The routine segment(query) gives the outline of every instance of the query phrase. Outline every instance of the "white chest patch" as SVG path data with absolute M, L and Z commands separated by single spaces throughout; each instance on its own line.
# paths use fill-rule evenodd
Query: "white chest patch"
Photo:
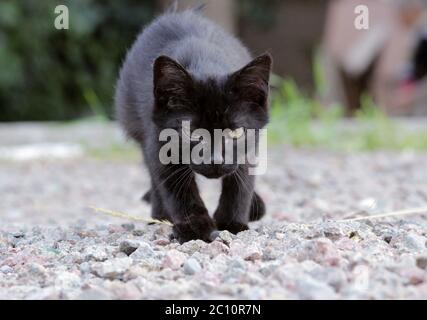
M 218 205 L 219 200 L 221 192 L 222 184 L 222 179 L 208 179 L 196 173 L 196 182 L 198 186 L 201 196 L 211 216 L 214 213 Z

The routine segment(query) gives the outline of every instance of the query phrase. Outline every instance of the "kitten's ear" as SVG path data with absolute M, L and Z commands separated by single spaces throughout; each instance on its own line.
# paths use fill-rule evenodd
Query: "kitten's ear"
M 269 81 L 272 64 L 272 59 L 271 55 L 267 53 L 256 58 L 247 65 L 232 75 L 233 86 L 233 90 L 238 94 L 240 99 L 252 102 L 262 107 L 267 107 L 267 101 L 269 90 Z
M 167 104 L 170 100 L 178 100 L 187 98 L 193 85 L 193 81 L 189 73 L 185 69 L 184 67 L 174 60 L 166 56 L 160 56 L 155 60 L 153 69 L 154 75 L 153 74 L 154 86 L 154 95 L 158 102 L 165 103 Z

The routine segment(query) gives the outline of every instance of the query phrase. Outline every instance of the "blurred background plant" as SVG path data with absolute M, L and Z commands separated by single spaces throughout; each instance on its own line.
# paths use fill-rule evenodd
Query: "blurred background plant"
M 125 53 L 143 24 L 148 22 L 154 16 L 155 6 L 154 1 L 128 0 L 121 1 L 109 0 L 63 0 L 59 2 L 54 0 L 35 1 L 29 0 L 1 0 L 0 5 L 0 121 L 47 120 L 68 120 L 91 115 L 104 118 L 111 116 L 112 94 L 119 67 Z M 57 30 L 52 26 L 55 18 L 54 9 L 59 4 L 66 4 L 70 11 L 70 30 Z
M 292 79 L 280 79 L 275 75 L 274 80 L 277 86 L 274 90 L 271 101 L 271 120 L 268 130 L 268 137 L 271 144 L 284 144 L 295 147 L 314 148 L 321 148 L 331 150 L 348 152 L 357 151 L 391 150 L 400 151 L 418 151 L 427 150 L 427 129 L 423 125 L 422 120 L 417 127 L 411 120 L 394 119 L 385 114 L 373 101 L 369 95 L 365 94 L 361 100 L 361 107 L 353 119 L 346 118 L 343 108 L 337 105 L 326 108 L 317 101 L 304 95 Z

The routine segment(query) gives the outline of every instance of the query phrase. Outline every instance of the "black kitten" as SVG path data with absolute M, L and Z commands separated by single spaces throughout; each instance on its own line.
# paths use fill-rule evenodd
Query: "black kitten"
M 250 129 L 262 129 L 268 122 L 267 100 L 269 89 L 269 78 L 272 60 L 268 53 L 253 60 L 247 50 L 239 41 L 216 25 L 192 10 L 179 13 L 168 13 L 158 18 L 142 32 L 129 52 L 120 74 L 115 97 L 118 119 L 128 134 L 140 145 L 151 176 L 151 190 L 144 198 L 152 203 L 152 218 L 167 219 L 174 223 L 173 232 L 181 243 L 194 239 L 210 240 L 211 232 L 217 229 L 236 233 L 248 229 L 248 222 L 260 219 L 264 215 L 265 209 L 263 201 L 254 191 L 254 177 L 248 173 L 250 166 L 246 164 L 238 164 L 234 156 L 233 163 L 225 164 L 223 154 L 218 154 L 218 149 L 213 147 L 210 156 L 216 162 L 211 164 L 162 164 L 158 154 L 166 142 L 159 142 L 159 134 L 164 129 L 175 129 L 180 133 L 183 120 L 191 121 L 191 130 L 202 128 L 213 134 L 214 129 L 228 129 L 240 132 Z M 196 172 L 207 178 L 222 178 L 222 191 L 219 204 L 212 220 L 200 196 L 195 179 Z M 236 143 L 236 136 L 224 137 L 221 143 Z

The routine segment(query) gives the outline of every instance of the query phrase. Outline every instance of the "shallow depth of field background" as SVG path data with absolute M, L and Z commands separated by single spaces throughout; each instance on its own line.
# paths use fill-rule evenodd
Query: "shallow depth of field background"
M 389 113 L 409 115 L 427 113 L 424 109 L 415 111 L 415 106 L 426 101 L 426 97 L 419 97 L 414 93 L 398 106 L 386 98 L 400 90 L 404 79 L 405 70 L 409 68 L 417 40 L 426 29 L 424 0 L 413 0 L 369 1 L 370 15 L 370 30 L 358 30 L 354 29 L 354 8 L 361 3 L 356 0 L 321 1 L 311 0 L 262 1 L 248 0 L 207 1 L 205 14 L 242 39 L 255 55 L 268 50 L 275 56 L 275 73 L 282 78 L 294 80 L 303 93 L 326 104 L 339 103 L 357 109 L 359 102 L 356 93 L 371 95 Z M 41 2 L 4 0 L 0 5 L 0 102 L 1 108 L 0 121 L 71 120 L 94 115 L 112 117 L 112 98 L 115 81 L 121 61 L 141 28 L 169 5 L 170 1 L 139 0 L 113 1 L 56 1 L 50 0 Z M 54 7 L 60 4 L 67 4 L 70 14 L 70 30 L 55 30 L 54 25 Z M 181 7 L 185 8 L 201 2 L 181 0 Z M 376 38 L 377 46 L 369 44 Z
M 422 71 L 413 69 L 418 46 L 422 41 L 427 42 L 426 0 L 369 1 L 369 30 L 358 30 L 354 27 L 355 9 L 360 3 L 356 0 L 334 0 L 328 1 L 306 0 L 267 1 L 243 0 L 208 1 L 204 14 L 238 36 L 255 55 L 270 51 L 275 59 L 272 83 L 270 141 L 294 146 L 329 148 L 348 151 L 385 149 L 402 150 L 423 150 L 427 148 L 427 130 L 423 129 L 424 117 L 427 113 L 427 79 Z M 143 26 L 172 4 L 169 0 L 83 1 L 58 1 L 50 0 L 41 2 L 4 0 L 0 5 L 0 123 L 50 121 L 43 126 L 77 125 L 83 123 L 106 127 L 114 117 L 113 94 L 118 71 L 128 49 Z M 70 30 L 54 29 L 54 8 L 60 3 L 69 7 Z M 113 143 L 106 153 L 125 154 L 125 146 Z M 200 1 L 181 0 L 180 9 L 198 5 Z M 423 75 L 412 82 L 411 77 L 417 71 Z M 40 141 L 56 139 L 46 132 L 47 138 L 40 136 Z

